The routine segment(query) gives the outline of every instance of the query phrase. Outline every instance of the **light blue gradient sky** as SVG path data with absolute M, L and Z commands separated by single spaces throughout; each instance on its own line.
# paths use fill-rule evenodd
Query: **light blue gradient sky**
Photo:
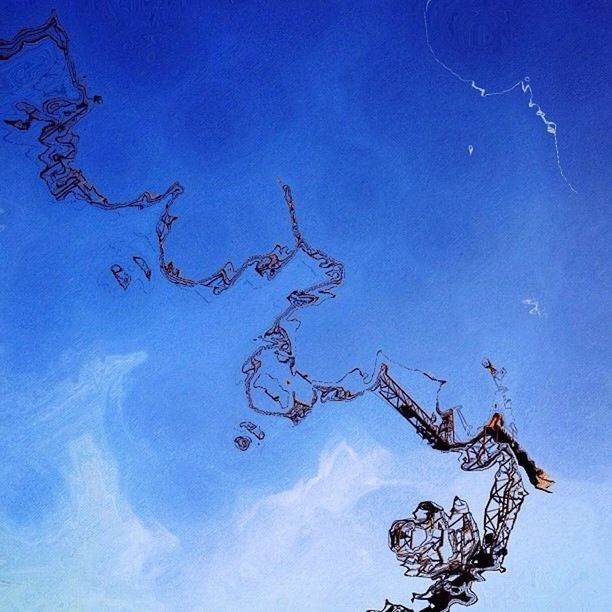
M 489 2 L 489 12 L 510 10 L 510 43 L 473 50 L 445 38 L 453 3 L 432 4 L 432 37 L 445 61 L 489 86 L 503 88 L 529 74 L 538 103 L 558 125 L 563 168 L 579 194 L 571 193 L 558 174 L 552 141 L 521 92 L 484 100 L 435 64 L 425 43 L 422 2 L 303 2 L 123 3 L 55 2 L 79 70 L 105 101 L 80 123 L 79 166 L 109 196 L 124 198 L 180 180 L 186 190 L 174 206 L 179 217 L 167 247 L 186 274 L 199 275 L 291 238 L 277 176 L 292 184 L 304 236 L 345 264 L 347 280 L 334 299 L 303 314 L 296 347 L 300 366 L 318 379 L 334 380 L 353 366 L 371 367 L 377 350 L 450 380 L 442 397 L 446 405 L 464 404 L 467 419 L 476 426 L 487 417 L 493 388 L 479 361 L 485 355 L 506 367 L 521 442 L 557 480 L 554 496 L 530 493 L 512 538 L 506 573 L 477 586 L 480 602 L 474 610 L 609 610 L 610 439 L 610 191 L 609 6 L 578 2 Z M 135 283 L 123 293 L 107 270 L 137 253 L 154 262 L 153 235 L 158 210 L 111 213 L 52 199 L 40 178 L 34 138 L 1 128 L 1 279 L 2 491 L 0 511 L 0 609 L 15 610 L 293 610 L 353 611 L 382 605 L 385 597 L 404 602 L 427 583 L 404 578 L 385 542 L 388 525 L 428 497 L 448 507 L 454 495 L 463 493 L 478 516 L 492 475 L 461 474 L 455 460 L 426 448 L 404 422 L 376 397 L 318 408 L 298 427 L 247 412 L 239 370 L 257 335 L 266 329 L 304 268 L 296 263 L 267 285 L 250 278 L 214 300 L 170 285 L 155 272 L 150 284 Z M 46 19 L 51 4 L 8 2 L 0 20 L 0 38 Z M 251 417 L 268 433 L 264 445 L 240 455 L 231 444 L 239 421 Z M 406 377 L 424 403 L 431 402 L 434 390 Z M 530 315 L 526 298 L 538 299 L 543 316 Z

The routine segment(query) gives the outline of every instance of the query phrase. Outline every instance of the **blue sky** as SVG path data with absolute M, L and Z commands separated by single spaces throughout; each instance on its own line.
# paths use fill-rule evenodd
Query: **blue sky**
M 521 91 L 485 98 L 438 66 L 426 45 L 422 2 L 212 2 L 55 2 L 88 90 L 105 98 L 79 125 L 78 163 L 88 177 L 112 197 L 123 200 L 147 189 L 160 192 L 176 179 L 184 185 L 168 250 L 186 274 L 197 276 L 292 238 L 277 177 L 291 184 L 304 236 L 345 264 L 346 278 L 335 299 L 301 313 L 295 348 L 300 365 L 319 379 L 334 380 L 353 367 L 371 368 L 379 348 L 402 364 L 429 370 L 448 380 L 442 399 L 449 406 L 460 403 L 474 426 L 487 418 L 494 387 L 479 363 L 484 355 L 506 367 L 520 440 L 557 481 L 554 496 L 530 492 L 512 537 L 506 573 L 478 586 L 479 610 L 604 610 L 609 527 L 610 285 L 610 104 L 606 71 L 610 58 L 610 10 L 601 3 L 545 2 L 431 3 L 431 40 L 442 60 L 466 77 L 500 90 L 529 75 L 537 103 L 556 124 L 563 170 L 578 193 L 573 193 L 559 175 L 552 139 Z M 452 458 L 427 449 L 401 419 L 373 394 L 351 403 L 320 405 L 299 427 L 248 412 L 239 368 L 290 292 L 311 271 L 296 261 L 269 284 L 250 277 L 217 298 L 172 286 L 157 272 L 122 292 L 107 269 L 138 254 L 153 263 L 156 210 L 107 212 L 68 199 L 57 203 L 40 180 L 35 137 L 2 128 L 0 201 L 2 230 L 0 371 L 3 395 L 0 444 L 5 458 L 0 523 L 0 577 L 7 610 L 231 610 L 353 610 L 381 606 L 385 597 L 404 602 L 426 584 L 405 578 L 385 542 L 388 525 L 428 497 L 446 506 L 461 492 L 479 517 L 491 475 L 462 474 Z M 1 39 L 47 18 L 50 4 L 9 2 L 1 20 Z M 255 420 L 268 434 L 263 444 L 241 455 L 231 442 L 244 418 Z M 423 403 L 431 403 L 435 389 L 404 375 Z M 498 32 L 498 40 L 468 44 L 474 32 Z M 11 91 L 0 106 L 4 117 L 19 96 Z M 531 314 L 527 300 L 537 300 L 541 314 Z

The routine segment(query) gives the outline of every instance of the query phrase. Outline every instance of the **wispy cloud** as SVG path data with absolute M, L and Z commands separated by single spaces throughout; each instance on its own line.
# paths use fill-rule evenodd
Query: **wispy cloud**
M 120 493 L 116 468 L 90 436 L 83 436 L 70 443 L 71 466 L 66 474 L 67 496 L 58 511 L 43 524 L 36 527 L 17 529 L 4 525 L 5 540 L 2 576 L 6 587 L 0 592 L 6 610 L 65 610 L 89 612 L 106 611 L 138 612 L 164 610 L 154 594 L 156 580 L 162 569 L 159 564 L 177 544 L 176 539 L 163 527 L 156 523 L 146 525 L 135 513 Z
M 3 474 L 5 488 L 23 487 L 21 477 L 42 466 L 53 466 L 63 477 L 63 483 L 53 483 L 56 490 L 52 500 L 41 498 L 35 489 L 24 492 L 24 503 L 41 506 L 36 513 L 37 519 L 21 523 L 3 508 L 0 514 L 0 532 L 3 540 L 0 576 L 4 585 L 0 593 L 3 609 L 37 611 L 71 610 L 77 612 L 162 610 L 153 593 L 161 561 L 176 544 L 175 538 L 158 523 L 147 524 L 136 515 L 120 490 L 117 468 L 105 444 L 104 417 L 108 410 L 120 407 L 126 376 L 147 357 L 141 352 L 89 360 L 75 377 L 60 381 L 16 385 L 6 390 L 7 413 L 3 419 L 2 447 L 11 469 Z
M 530 307 L 529 311 L 529 315 L 532 315 L 540 317 L 545 316 L 545 311 L 541 308 L 539 300 L 532 298 L 526 298 L 521 301 L 521 303 Z
M 492 474 L 460 472 L 456 457 L 437 453 L 421 444 L 396 454 L 378 444 L 341 442 L 321 453 L 317 466 L 304 466 L 304 476 L 288 487 L 263 496 L 245 492 L 238 511 L 203 524 L 182 525 L 179 537 L 155 520 L 137 515 L 121 485 L 115 460 L 105 444 L 101 415 L 121 399 L 125 377 L 145 356 L 136 354 L 94 361 L 75 378 L 55 386 L 42 398 L 23 403 L 25 427 L 11 442 L 12 453 L 30 431 L 37 439 L 20 451 L 23 458 L 31 452 L 61 466 L 64 485 L 57 504 L 44 512 L 41 520 L 19 525 L 0 513 L 0 598 L 6 610 L 97 612 L 219 612 L 234 610 L 258 612 L 330 610 L 352 612 L 382 605 L 385 599 L 407 603 L 412 591 L 427 589 L 427 581 L 407 579 L 387 546 L 387 530 L 392 520 L 409 515 L 418 502 L 427 498 L 448 507 L 456 493 L 465 498 L 480 521 Z M 608 560 L 603 545 L 611 525 L 606 503 L 610 493 L 609 483 L 576 483 L 556 475 L 555 495 L 531 494 L 526 501 L 511 539 L 505 577 L 494 576 L 478 587 L 482 608 L 516 612 L 538 609 L 578 610 L 587 601 L 591 611 L 601 609 L 607 583 L 602 570 Z M 567 594 L 566 577 L 573 576 L 571 595 Z
M 420 500 L 429 499 L 448 507 L 457 493 L 466 499 L 480 524 L 493 474 L 460 472 L 455 459 L 422 447 L 411 451 L 401 458 L 378 446 L 359 451 L 343 442 L 321 456 L 316 473 L 283 491 L 255 500 L 252 509 L 216 522 L 216 534 L 199 540 L 203 543 L 196 556 L 182 559 L 178 580 L 170 587 L 169 610 L 220 612 L 230 609 L 258 612 L 330 610 L 337 612 L 352 612 L 382 605 L 386 597 L 407 604 L 413 591 L 425 590 L 430 582 L 406 577 L 387 545 L 387 529 L 393 519 L 409 516 Z M 595 484 L 565 480 L 558 475 L 555 494 L 550 496 L 534 492 L 528 497 L 511 539 L 504 577 L 494 574 L 478 587 L 481 609 L 518 612 L 536 609 L 575 610 L 588 601 L 591 610 L 604 610 L 606 582 L 601 568 L 605 567 L 605 553 L 598 535 L 611 528 L 600 512 L 611 488 L 609 482 Z M 569 595 L 565 586 L 566 576 L 576 576 Z
M 372 530 L 367 511 L 361 505 L 375 492 L 390 486 L 405 484 L 401 479 L 390 477 L 395 470 L 392 455 L 380 446 L 359 452 L 344 442 L 321 454 L 316 473 L 309 478 L 301 479 L 288 489 L 256 500 L 249 511 L 239 513 L 218 525 L 213 548 L 201 551 L 201 560 L 193 559 L 182 575 L 174 594 L 183 592 L 182 603 L 187 610 L 221 611 L 230 609 L 256 611 L 289 610 L 296 612 L 310 610 L 364 610 L 367 601 L 382 604 L 386 588 L 392 580 L 384 581 L 383 576 L 395 564 L 386 547 L 386 523 L 380 522 L 378 533 Z M 378 579 L 378 588 L 371 587 Z M 401 571 L 395 576 L 401 580 Z

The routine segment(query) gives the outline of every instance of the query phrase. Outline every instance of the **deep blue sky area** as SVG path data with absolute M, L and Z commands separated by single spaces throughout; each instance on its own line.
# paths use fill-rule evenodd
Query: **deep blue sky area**
M 292 239 L 278 178 L 291 185 L 306 240 L 344 263 L 346 276 L 334 299 L 300 312 L 295 348 L 299 366 L 320 380 L 336 380 L 352 367 L 372 368 L 378 350 L 407 366 L 431 371 L 449 381 L 441 397 L 445 405 L 463 404 L 465 417 L 476 427 L 488 417 L 494 387 L 480 361 L 486 355 L 505 369 L 520 441 L 558 481 L 559 496 L 590 508 L 606 499 L 592 488 L 610 481 L 611 318 L 610 187 L 612 107 L 610 96 L 611 6 L 601 1 L 433 0 L 427 15 L 432 53 L 426 42 L 423 2 L 88 0 L 80 2 L 4 1 L 0 17 L 0 39 L 10 39 L 19 28 L 44 22 L 53 6 L 70 38 L 70 51 L 90 93 L 104 98 L 78 125 L 77 167 L 109 198 L 126 200 L 146 190 L 160 192 L 177 179 L 186 189 L 172 208 L 179 218 L 166 245 L 171 257 L 188 276 L 201 276 Z M 352 462 L 387 452 L 403 474 L 419 456 L 436 463 L 407 425 L 372 393 L 352 403 L 319 405 L 301 426 L 249 412 L 242 385 L 241 364 L 284 305 L 287 294 L 316 272 L 297 260 L 268 283 L 251 274 L 218 297 L 168 284 L 156 267 L 155 227 L 160 209 L 104 211 L 69 197 L 56 202 L 41 179 L 37 131 L 20 133 L 4 123 L 0 130 L 1 321 L 0 370 L 3 394 L 0 448 L 5 456 L 0 514 L 12 584 L 7 610 L 225 610 L 223 590 L 186 593 L 197 563 L 233 563 L 199 545 L 237 510 L 290 499 L 340 447 Z M 41 608 L 28 588 L 27 555 L 14 543 L 34 532 L 41 542 L 57 541 L 58 521 L 75 529 L 74 543 L 82 542 L 75 520 L 105 503 L 82 500 L 105 488 L 99 499 L 114 499 L 130 535 L 154 523 L 144 551 L 127 555 L 145 561 L 174 545 L 190 560 L 127 582 L 153 585 L 147 594 L 114 585 L 118 600 L 87 599 L 92 591 L 70 580 Z M 1 119 L 15 117 L 14 102 L 43 95 L 30 80 L 28 65 L 14 70 L 0 62 Z M 564 601 L 563 584 L 552 578 L 545 587 L 527 583 L 530 600 L 497 599 L 501 610 L 563 610 L 545 602 Z M 109 273 L 110 264 L 130 265 L 135 253 L 149 260 L 154 274 L 122 291 Z M 413 494 L 384 490 L 367 493 L 394 518 L 417 504 Z M 268 434 L 262 444 L 240 454 L 231 442 L 246 417 L 256 421 Z M 276 601 L 240 594 L 248 610 L 298 610 L 279 579 Z M 61 60 L 47 42 L 22 51 L 49 63 L 43 86 L 63 79 Z M 74 557 L 97 572 L 113 562 L 120 582 L 130 572 L 103 547 Z M 522 90 L 484 97 L 456 74 L 494 92 L 529 77 L 536 109 Z M 376 534 L 383 549 L 388 525 L 368 505 L 359 529 Z M 541 503 L 555 514 L 555 495 L 542 501 L 534 491 L 524 520 L 536 535 Z M 432 406 L 436 388 L 397 370 L 423 403 Z M 305 550 L 325 550 L 323 527 L 312 527 Z M 441 490 L 455 482 L 453 463 L 433 476 Z M 603 553 L 591 522 L 585 528 L 592 559 Z M 586 592 L 602 578 L 587 568 L 576 583 Z M 553 138 L 535 110 L 557 125 L 560 172 Z M 505 574 L 486 584 L 491 597 L 504 591 Z M 567 506 L 563 515 L 575 529 L 582 506 Z M 532 547 L 555 550 L 553 531 Z M 543 571 L 557 577 L 567 572 L 566 560 Z M 587 610 L 602 610 L 606 595 L 598 593 Z M 384 602 L 373 589 L 361 609 Z M 326 588 L 305 582 L 303 599 Z M 337 596 L 352 584 L 347 576 L 338 581 Z M 394 581 L 407 581 L 389 559 Z M 31 592 L 49 588 L 38 580 Z

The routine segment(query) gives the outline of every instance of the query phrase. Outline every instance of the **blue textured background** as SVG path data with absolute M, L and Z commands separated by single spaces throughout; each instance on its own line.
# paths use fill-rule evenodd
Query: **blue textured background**
M 371 367 L 378 348 L 407 365 L 426 369 L 450 380 L 442 398 L 447 406 L 462 402 L 473 426 L 487 418 L 493 387 L 479 361 L 485 355 L 506 368 L 521 442 L 556 479 L 556 495 L 530 494 L 512 537 L 505 576 L 492 576 L 477 588 L 481 610 L 607 610 L 605 536 L 609 534 L 610 287 L 610 7 L 603 2 L 541 2 L 431 3 L 431 40 L 442 60 L 487 87 L 504 88 L 529 74 L 537 102 L 557 124 L 563 169 L 579 193 L 572 193 L 557 172 L 552 139 L 520 91 L 485 99 L 435 64 L 425 42 L 422 2 L 106 2 L 55 2 L 88 90 L 105 98 L 80 124 L 79 167 L 106 194 L 120 200 L 180 180 L 186 190 L 174 207 L 179 216 L 168 244 L 170 255 L 187 275 L 199 276 L 291 237 L 277 176 L 292 185 L 304 236 L 346 265 L 346 281 L 334 300 L 304 312 L 297 342 L 298 365 L 320 379 L 335 380 L 352 366 Z M 242 283 L 214 300 L 170 285 L 155 270 L 151 284 L 135 283 L 123 293 L 107 270 L 139 253 L 155 264 L 153 241 L 157 210 L 110 213 L 68 200 L 55 202 L 40 179 L 35 136 L 2 128 L 0 150 L 1 263 L 2 487 L 0 510 L 0 598 L 9 610 L 358 610 L 382 605 L 385 597 L 404 602 L 427 583 L 405 579 L 386 546 L 386 528 L 428 495 L 448 507 L 454 494 L 466 493 L 476 515 L 492 475 L 461 475 L 453 460 L 426 449 L 399 417 L 373 395 L 353 403 L 320 406 L 298 427 L 247 412 L 239 369 L 256 336 L 267 328 L 301 270 L 287 269 L 272 283 Z M 45 20 L 51 6 L 44 2 L 5 2 L 0 21 L 0 38 Z M 264 445 L 239 454 L 231 443 L 243 418 L 252 418 L 268 433 Z M 538 299 L 543 316 L 530 315 L 526 298 Z M 434 389 L 423 388 L 422 402 L 431 403 Z M 486 33 L 474 44 L 475 23 Z

